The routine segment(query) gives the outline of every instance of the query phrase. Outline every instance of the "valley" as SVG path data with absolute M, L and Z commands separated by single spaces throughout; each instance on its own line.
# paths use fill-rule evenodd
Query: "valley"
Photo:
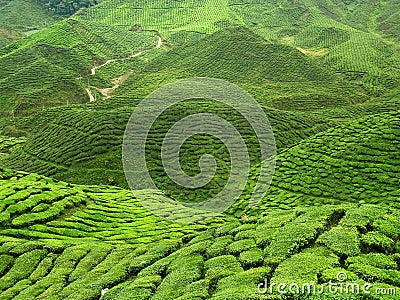
M 400 279 L 400 8 L 398 1 L 262 0 L 164 0 L 40 1 L 0 0 L 0 299 L 204 300 L 303 299 L 398 299 Z M 232 127 L 246 148 L 247 168 L 245 185 L 232 188 L 239 194 L 228 209 L 220 212 L 212 209 L 193 210 L 194 205 L 204 203 L 205 209 L 232 182 L 236 182 L 232 154 L 238 149 L 230 146 L 240 141 L 223 130 Z M 370 286 L 371 293 L 280 293 L 277 289 L 260 293 L 257 287 L 263 284 L 311 284 L 318 290 L 331 283 Z M 240 95 L 230 91 L 233 86 L 255 99 L 249 110 L 256 106 L 268 121 L 274 136 L 266 142 L 277 152 L 265 159 L 257 126 L 265 125 L 258 115 L 245 113 L 230 103 Z M 130 134 L 134 124 L 144 126 L 147 120 L 132 120 L 132 113 L 140 111 L 154 118 L 141 146 L 148 178 L 135 164 L 140 157 L 125 157 L 124 150 L 131 144 Z M 193 180 L 202 177 L 207 166 L 215 166 L 210 180 L 200 186 L 185 185 L 171 175 L 164 160 L 176 154 L 171 145 L 179 145 L 177 170 Z M 200 81 L 169 93 L 167 88 L 176 82 L 212 78 L 229 82 L 224 89 L 205 91 Z M 137 182 L 129 182 L 130 171 L 139 174 Z M 271 183 L 262 169 L 274 170 Z M 153 182 L 149 187 L 141 188 L 146 177 Z M 150 113 L 164 107 L 159 116 Z M 169 99 L 182 99 L 167 106 Z M 268 192 L 259 195 L 260 185 Z M 192 117 L 205 119 L 189 123 Z

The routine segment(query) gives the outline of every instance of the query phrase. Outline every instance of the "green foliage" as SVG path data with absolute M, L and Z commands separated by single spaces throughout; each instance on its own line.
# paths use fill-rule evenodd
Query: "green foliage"
M 223 236 L 221 237 L 217 237 L 209 247 L 207 247 L 206 252 L 206 256 L 209 258 L 220 256 L 228 254 L 227 247 L 229 245 L 233 242 L 233 240 L 232 236 Z
M 254 248 L 249 250 L 240 253 L 239 260 L 245 269 L 252 268 L 260 266 L 262 266 L 263 262 L 263 251 L 258 248 Z
M 242 240 L 236 241 L 229 245 L 227 249 L 228 253 L 236 256 L 240 254 L 241 252 L 252 248 L 255 247 L 255 243 L 253 239 L 246 239 Z
M 102 290 L 109 288 L 103 299 L 212 299 L 279 299 L 278 294 L 264 295 L 256 293 L 258 285 L 267 279 L 271 283 L 315 283 L 317 288 L 330 281 L 337 282 L 338 273 L 346 273 L 348 282 L 371 283 L 377 286 L 399 287 L 398 274 L 399 257 L 394 247 L 386 249 L 375 247 L 371 253 L 340 257 L 336 254 L 350 253 L 349 246 L 343 245 L 350 239 L 356 238 L 356 245 L 363 245 L 365 236 L 382 237 L 370 224 L 364 228 L 365 232 L 354 236 L 355 228 L 340 224 L 354 220 L 352 216 L 363 215 L 363 219 L 381 221 L 397 210 L 386 208 L 379 217 L 370 205 L 348 206 L 303 207 L 286 211 L 270 209 L 257 223 L 233 221 L 218 228 L 204 231 L 186 243 L 171 241 L 154 242 L 146 245 L 114 243 L 107 241 L 86 241 L 60 236 L 42 242 L 15 240 L 1 244 L 3 276 L 0 280 L 4 289 L 0 296 L 6 299 L 14 297 L 18 300 L 45 296 L 54 299 L 76 299 L 99 298 Z M 235 239 L 231 236 L 252 230 L 256 231 L 275 229 L 271 244 L 260 244 L 257 249 L 254 239 Z M 293 230 L 297 228 L 315 228 L 317 237 L 312 237 Z M 221 247 L 225 247 L 227 251 L 235 250 L 235 255 L 217 255 L 224 252 Z M 273 259 L 272 253 L 287 253 L 279 259 Z M 280 252 L 270 252 L 278 246 L 282 245 Z M 319 246 L 323 242 L 328 246 Z
M 72 1 L 62 0 L 39 0 L 38 2 L 40 3 L 49 10 L 49 11 L 62 16 L 69 16 L 73 14 L 77 11 L 82 8 L 86 8 L 95 5 L 101 1 L 97 0 L 76 0 Z
M 0 192 L 3 198 L 0 203 L 0 215 L 4 218 L 1 228 L 1 235 L 12 237 L 46 240 L 51 240 L 46 247 L 52 251 L 61 252 L 66 248 L 64 243 L 56 243 L 59 239 L 67 241 L 107 241 L 111 243 L 131 243 L 135 244 L 148 243 L 164 239 L 171 240 L 173 244 L 185 235 L 193 234 L 197 235 L 199 231 L 216 226 L 220 222 L 225 222 L 222 218 L 214 219 L 207 223 L 191 225 L 175 224 L 150 214 L 129 191 L 104 187 L 100 188 L 92 188 L 81 186 L 75 186 L 61 182 L 54 182 L 47 178 L 37 175 L 29 175 L 17 173 L 20 177 L 10 181 L 3 179 L 0 183 L 4 189 Z M 42 247 L 41 243 L 30 241 L 10 248 L 5 248 L 4 253 L 10 253 L 20 254 Z M 92 267 L 104 254 L 94 251 L 94 263 L 89 258 L 80 264 L 71 278 L 74 278 Z M 163 250 L 168 252 L 169 246 Z M 149 196 L 146 192 L 143 196 Z M 140 193 L 135 195 L 140 197 Z
M 379 249 L 379 251 L 390 253 L 394 246 L 394 241 L 390 238 L 379 232 L 377 232 L 371 231 L 373 232 L 369 232 L 361 237 L 361 242 L 367 249 L 371 250 L 375 249 Z
M 218 283 L 216 291 L 213 295 L 212 299 L 257 299 L 258 296 L 256 292 L 256 288 L 258 284 L 264 281 L 264 279 L 270 276 L 272 270 L 268 267 L 261 267 L 257 268 L 253 268 L 249 270 L 237 273 L 237 274 L 221 279 Z
M 107 58 L 114 58 L 125 57 L 142 49 L 151 47 L 156 41 L 153 33 L 135 33 L 86 21 L 80 21 L 73 19 L 66 19 L 26 38 L 8 45 L 0 50 L 0 82 L 2 113 L 1 117 L 10 117 L 21 116 L 41 111 L 45 108 L 67 104 L 88 102 L 85 89 L 90 78 L 82 78 L 88 75 L 93 65 L 100 64 Z
M 224 255 L 216 257 L 210 259 L 205 262 L 204 267 L 206 271 L 205 276 L 206 279 L 210 280 L 210 285 L 215 288 L 216 283 L 222 278 L 235 274 L 235 273 L 243 271 L 243 269 L 239 263 L 234 256 L 230 255 Z
M 395 142 L 398 138 L 400 124 L 394 110 L 393 112 L 360 118 L 307 139 L 277 157 L 276 168 L 273 181 L 266 197 L 254 210 L 260 213 L 270 207 L 308 205 L 340 203 L 344 202 L 365 203 L 379 206 L 365 207 L 366 212 L 355 210 L 358 215 L 346 217 L 345 221 L 360 227 L 364 227 L 371 222 L 361 215 L 375 210 L 377 216 L 381 215 L 379 205 L 384 204 L 391 206 L 396 206 L 399 195 L 398 184 L 398 161 L 399 144 Z M 374 214 L 370 214 L 370 218 L 374 219 Z
M 324 247 L 317 247 L 306 249 L 300 253 L 293 256 L 279 265 L 276 270 L 271 280 L 272 283 L 285 283 L 289 284 L 293 282 L 304 283 L 318 283 L 318 274 L 328 268 L 339 266 L 339 258 Z
M 362 254 L 358 256 L 353 257 L 349 257 L 346 261 L 346 265 L 348 266 L 352 264 L 368 265 L 383 269 L 392 269 L 396 270 L 397 268 L 397 264 L 393 258 L 385 255 L 381 253 L 370 253 L 366 254 Z
M 4 291 L 6 289 L 11 287 L 19 281 L 26 278 L 34 271 L 36 267 L 39 263 L 46 255 L 47 251 L 38 249 L 23 254 L 15 260 L 14 264 L 11 268 L 4 276 L 0 278 L 0 291 Z
M 352 228 L 338 226 L 333 228 L 329 231 L 324 233 L 318 238 L 317 242 L 325 245 L 337 253 L 338 255 L 353 256 L 360 254 L 360 247 L 358 237 L 358 233 L 356 229 Z
M 4 167 L 47 175 L 51 178 L 0 168 L 0 299 L 177 299 L 181 300 L 230 299 L 273 299 L 292 298 L 257 294 L 257 285 L 267 280 L 272 283 L 315 283 L 317 287 L 337 280 L 338 273 L 345 273 L 350 281 L 388 288 L 400 288 L 400 216 L 398 210 L 399 188 L 399 105 L 398 4 L 393 1 L 263 1 L 229 0 L 147 1 L 105 0 L 95 7 L 96 1 L 38 1 L 0 0 L 0 130 L 0 163 Z M 197 134 L 182 145 L 181 167 L 190 175 L 197 175 L 199 157 L 206 152 L 215 155 L 218 163 L 217 176 L 202 190 L 184 190 L 167 178 L 159 158 L 162 141 L 172 124 L 189 115 L 202 112 L 213 113 L 227 120 L 239 130 L 247 145 L 252 169 L 245 191 L 225 216 L 194 224 L 172 223 L 152 214 L 141 205 L 140 199 L 160 196 L 156 191 L 131 191 L 109 186 L 127 187 L 121 161 L 121 144 L 126 124 L 136 104 L 156 88 L 179 79 L 200 76 L 226 79 L 251 93 L 263 108 L 273 128 L 278 149 L 276 172 L 268 194 L 256 207 L 248 208 L 248 199 L 253 191 L 260 167 L 259 143 L 247 121 L 236 111 L 207 99 L 191 99 L 169 108 L 151 127 L 146 148 L 149 168 L 158 188 L 177 200 L 202 201 L 219 192 L 229 176 L 231 158 L 220 140 Z M 298 299 L 358 299 L 358 295 L 304 295 Z M 38 32 L 31 32 L 54 22 L 56 17 L 46 14 L 40 4 L 59 16 L 78 14 Z M 181 212 L 165 206 L 164 214 L 181 217 Z M 89 105 L 87 89 L 96 96 L 97 100 Z M 155 50 L 156 34 L 161 36 L 163 44 Z M 8 42 L 26 35 L 30 36 L 16 42 Z M 371 294 L 368 298 L 379 299 L 379 295 Z

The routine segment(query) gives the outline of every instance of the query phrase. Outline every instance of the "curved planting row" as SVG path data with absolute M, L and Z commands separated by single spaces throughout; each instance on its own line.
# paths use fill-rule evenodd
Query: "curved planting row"
M 103 295 L 103 299 L 286 299 L 290 295 L 303 299 L 358 299 L 360 293 L 329 293 L 328 289 L 322 294 L 296 294 L 296 287 L 284 295 L 275 288 L 264 289 L 266 283 L 272 286 L 280 284 L 310 285 L 319 290 L 330 282 L 362 286 L 369 283 L 369 299 L 380 299 L 379 291 L 386 290 L 389 294 L 387 299 L 396 299 L 394 294 L 400 286 L 399 258 L 400 216 L 398 211 L 371 205 L 350 205 L 328 206 L 301 208 L 290 210 L 270 210 L 259 217 L 251 216 L 239 221 L 232 221 L 199 234 L 186 235 L 179 239 L 158 242 L 145 245 L 113 245 L 97 242 L 73 243 L 67 240 L 48 239 L 45 243 L 2 237 L 0 272 L 0 298 L 5 299 L 26 299 L 31 297 L 49 299 L 95 299 Z

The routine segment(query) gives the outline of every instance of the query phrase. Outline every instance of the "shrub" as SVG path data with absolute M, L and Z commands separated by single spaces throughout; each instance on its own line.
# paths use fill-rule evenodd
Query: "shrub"
M 379 218 L 387 212 L 381 207 L 373 205 L 368 205 L 366 204 L 359 207 L 357 207 L 347 210 L 345 215 L 340 222 L 340 225 L 347 227 L 356 227 L 361 229 L 366 232 L 367 226 L 372 224 L 374 220 Z
M 372 231 L 373 232 L 368 232 L 364 235 L 361 236 L 361 242 L 368 252 L 373 251 L 371 250 L 376 250 L 387 253 L 391 253 L 394 247 L 394 241 L 390 238 L 380 232 Z
M 0 280 L 0 290 L 4 290 L 12 286 L 22 279 L 26 279 L 36 268 L 40 261 L 47 255 L 47 251 L 38 249 L 23 254 L 18 257 L 11 268 Z
M 209 290 L 210 284 L 209 280 L 205 279 L 204 279 L 194 282 L 187 286 L 183 293 L 183 295 L 176 299 L 179 300 L 190 300 L 194 299 L 199 300 L 204 300 L 209 298 Z
M 205 278 L 210 280 L 210 284 L 213 288 L 219 280 L 224 277 L 235 274 L 235 273 L 243 271 L 243 269 L 238 262 L 234 256 L 230 255 L 225 255 L 221 256 L 215 257 L 208 260 L 204 263 L 205 273 Z
M 374 282 L 376 281 L 384 283 L 392 284 L 398 286 L 400 283 L 400 272 L 396 270 L 391 269 L 385 270 L 374 266 L 358 263 L 354 263 L 349 265 L 348 269 L 357 274 L 361 278 L 368 282 Z
M 256 245 L 253 239 L 246 239 L 242 240 L 236 241 L 229 245 L 227 248 L 228 253 L 233 255 L 237 256 L 242 252 L 249 249 L 254 248 Z
M 340 255 L 350 256 L 354 256 L 359 254 L 360 252 L 358 235 L 358 231 L 354 228 L 343 227 L 339 225 L 339 226 L 333 228 L 329 231 L 322 234 L 317 240 L 318 243 L 325 245 Z
M 235 274 L 225 278 L 221 279 L 218 283 L 215 293 L 213 294 L 212 299 L 249 299 L 261 299 L 264 297 L 257 292 L 257 287 L 259 283 L 264 282 L 265 278 L 269 277 L 272 271 L 269 267 L 259 267 Z
M 239 261 L 242 265 L 244 269 L 253 268 L 262 266 L 263 260 L 263 251 L 257 248 L 253 248 L 253 249 L 248 250 L 241 253 L 240 252 Z
M 393 257 L 387 256 L 383 254 L 379 253 L 369 253 L 367 254 L 362 254 L 358 256 L 353 257 L 349 257 L 346 261 L 346 265 L 348 266 L 352 264 L 358 264 L 374 266 L 375 267 L 385 269 L 392 269 L 396 270 L 397 268 L 397 264 Z
M 53 267 L 54 262 L 57 257 L 55 254 L 51 253 L 50 253 L 40 262 L 35 271 L 33 271 L 29 278 L 32 282 L 34 282 L 44 277 L 50 272 Z
M 194 259 L 183 265 L 179 268 L 177 267 L 171 270 L 171 271 L 163 280 L 157 289 L 152 298 L 153 300 L 160 299 L 175 299 L 182 295 L 186 289 L 186 287 L 192 283 L 201 279 L 202 273 L 202 267 L 199 259 Z
M 379 231 L 389 237 L 395 240 L 399 239 L 400 237 L 400 216 L 391 214 L 386 214 L 380 219 L 375 220 L 373 223 L 373 228 L 377 231 Z
M 233 240 L 232 236 L 228 235 L 229 236 L 221 236 L 214 239 L 212 244 L 206 249 L 206 258 L 210 258 L 227 254 L 227 246 L 233 242 Z
M 306 249 L 299 253 L 294 255 L 281 263 L 276 269 L 270 283 L 285 283 L 289 284 L 295 282 L 299 284 L 308 283 L 318 283 L 318 276 L 322 271 L 330 268 L 339 266 L 339 258 L 326 248 L 324 247 L 318 247 Z
M 4 254 L 0 255 L 0 276 L 3 276 L 5 273 L 12 265 L 14 261 L 14 259 L 12 256 Z

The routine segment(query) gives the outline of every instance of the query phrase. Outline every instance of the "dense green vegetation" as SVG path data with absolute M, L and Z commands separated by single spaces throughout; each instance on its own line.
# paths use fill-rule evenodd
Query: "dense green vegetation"
M 90 83 L 90 78 L 83 78 L 90 73 L 90 69 L 103 62 L 107 58 L 114 58 L 123 57 L 149 47 L 156 43 L 155 33 L 134 33 L 88 22 L 77 21 L 72 19 L 67 19 L 33 35 L 0 49 L 0 103 L 2 107 L 1 117 L 12 117 L 29 114 L 42 110 L 47 107 L 75 103 L 84 103 L 89 101 L 85 89 Z
M 107 0 L 90 9 L 82 18 L 96 21 L 111 25 L 117 24 L 127 29 L 131 28 L 134 24 L 139 24 L 146 29 L 157 29 L 170 43 L 179 44 L 198 39 L 202 35 L 212 33 L 234 24 L 247 27 L 272 42 L 292 45 L 313 57 L 318 57 L 335 71 L 348 79 L 356 82 L 365 89 L 374 94 L 381 94 L 385 88 L 397 86 L 399 78 L 397 70 L 400 63 L 398 56 L 393 54 L 392 43 L 386 45 L 376 36 L 377 32 L 385 31 L 390 41 L 398 38 L 396 23 L 399 19 L 394 3 L 385 4 L 374 1 L 360 1 L 356 4 L 352 2 L 348 4 L 344 1 L 312 1 L 308 0 L 290 1 L 248 1 L 244 0 L 162 1 L 145 2 L 137 1 Z M 366 14 L 367 18 L 360 18 L 360 14 Z M 336 21 L 342 18 L 346 19 L 343 23 Z M 356 27 L 351 20 L 361 25 Z M 331 13 L 332 7 L 337 11 Z
M 153 1 L 123 0 L 40 0 L 36 1 L 0 0 L 0 299 L 117 299 L 187 300 L 322 299 L 397 299 L 400 286 L 400 172 L 400 66 L 399 1 L 289 0 L 157 0 Z M 256 206 L 248 207 L 258 179 L 264 185 L 266 179 L 259 174 L 262 164 L 260 146 L 251 124 L 235 109 L 211 99 L 189 99 L 166 109 L 152 125 L 145 147 L 147 168 L 159 190 L 129 190 L 121 161 L 121 146 L 126 125 L 137 104 L 154 90 L 177 80 L 192 77 L 224 78 L 249 92 L 262 107 L 272 126 L 277 150 L 275 174 L 268 192 Z M 214 155 L 217 163 L 216 175 L 205 187 L 185 190 L 168 177 L 161 160 L 161 145 L 172 124 L 196 113 L 210 113 L 225 119 L 238 130 L 248 149 L 251 171 L 242 195 L 224 214 L 217 215 L 207 212 L 194 216 L 183 206 L 175 206 L 164 195 L 183 202 L 202 202 L 222 190 L 230 175 L 231 162 L 227 147 L 217 138 L 199 133 L 183 142 L 180 152 L 180 164 L 185 173 L 194 176 L 200 172 L 199 158 L 205 153 Z M 330 282 L 362 286 L 369 283 L 371 293 L 281 295 L 276 288 L 278 284 L 313 284 L 317 290 L 326 287 Z M 156 216 L 142 205 L 143 201 L 163 205 Z M 258 292 L 257 287 L 265 282 L 275 285 L 274 291 Z
M 257 293 L 256 286 L 266 279 L 274 283 L 313 283 L 319 287 L 330 280 L 335 280 L 338 272 L 346 272 L 349 282 L 364 283 L 374 279 L 374 287 L 399 287 L 398 258 L 399 218 L 398 212 L 372 205 L 330 205 L 317 208 L 301 208 L 290 210 L 271 210 L 258 218 L 251 218 L 245 221 L 233 221 L 197 234 L 175 235 L 175 239 L 147 244 L 120 244 L 113 241 L 104 241 L 81 239 L 73 244 L 71 235 L 53 235 L 52 239 L 33 241 L 3 237 L 0 251 L 3 259 L 1 269 L 4 275 L 0 281 L 1 297 L 5 299 L 24 299 L 28 297 L 50 297 L 54 299 L 88 299 L 99 297 L 102 289 L 109 288 L 103 299 L 210 299 L 264 299 L 262 295 Z M 49 226 L 57 222 L 65 232 L 78 232 L 69 228 L 66 221 L 51 221 Z M 102 202 L 103 209 L 110 207 L 108 202 Z M 378 295 L 371 293 L 371 299 L 380 299 Z M 96 224 L 103 220 L 86 220 Z M 275 291 L 275 299 L 281 299 Z M 131 240 L 125 235 L 125 242 Z
M 62 182 L 54 182 L 51 178 L 6 170 L 2 170 L 0 175 L 1 187 L 0 225 L 1 229 L 0 236 L 31 239 L 46 240 L 55 238 L 72 242 L 84 242 L 105 241 L 118 244 L 123 243 L 135 244 L 148 243 L 164 239 L 179 239 L 185 234 L 191 234 L 206 227 L 211 222 L 206 220 L 204 224 L 192 225 L 186 225 L 174 224 L 151 214 L 139 202 L 140 197 L 157 197 L 157 194 L 137 193 L 134 197 L 130 191 L 113 188 L 102 187 L 76 186 Z M 170 211 L 178 220 L 180 211 Z M 224 220 L 213 219 L 214 225 Z
M 243 87 L 254 95 L 259 102 L 265 105 L 265 110 L 273 128 L 279 152 L 299 142 L 303 139 L 338 124 L 337 120 L 311 115 L 304 110 L 327 109 L 354 106 L 350 105 L 368 100 L 368 96 L 354 89 L 352 85 L 335 76 L 315 62 L 290 47 L 270 44 L 266 44 L 262 39 L 243 28 L 235 28 L 216 33 L 195 44 L 163 53 L 147 63 L 138 62 L 132 65 L 134 72 L 120 87 L 112 102 L 97 102 L 88 106 L 72 106 L 49 110 L 5 127 L 5 133 L 11 135 L 15 132 L 26 132 L 32 137 L 26 146 L 15 151 L 7 160 L 6 165 L 13 168 L 42 174 L 82 184 L 113 184 L 126 187 L 120 159 L 120 146 L 124 129 L 131 113 L 133 104 L 161 85 L 183 77 L 192 77 L 213 76 L 229 80 Z M 179 106 L 165 113 L 164 121 L 155 124 L 154 145 L 164 135 L 169 123 L 195 111 L 220 112 L 221 117 L 229 117 L 240 125 L 241 118 L 234 114 L 230 116 L 226 107 L 193 103 Z M 188 148 L 188 153 L 195 152 L 194 148 L 201 147 L 201 143 L 196 143 Z M 233 51 L 222 55 L 227 44 Z M 241 40 L 243 44 L 237 44 L 235 40 Z M 151 150 L 157 155 L 157 147 Z M 159 173 L 155 178 L 163 178 Z M 156 75 L 160 80 L 154 81 Z M 368 112 L 360 110 L 359 114 Z M 254 140 L 250 146 L 254 148 Z M 200 151 L 207 151 L 204 147 Z M 282 108 L 288 111 L 275 109 Z M 187 160 L 198 161 L 192 158 Z M 61 142 L 59 136 L 63 137 Z
M 398 207 L 397 200 L 400 196 L 399 184 L 400 144 L 400 121 L 398 117 L 398 111 L 390 114 L 382 114 L 364 117 L 316 135 L 281 153 L 277 158 L 277 166 L 272 185 L 264 201 L 255 210 L 261 212 L 271 207 L 291 207 L 301 205 L 315 205 L 348 202 L 378 204 Z M 244 205 L 238 201 L 237 206 Z
M 102 0 L 76 0 L 72 1 L 64 0 L 38 0 L 38 4 L 39 3 L 43 6 L 49 11 L 62 16 L 67 17 L 72 15 L 80 9 L 83 8 L 87 8 L 94 5 L 98 4 Z
M 32 33 L 49 26 L 60 19 L 55 16 L 47 13 L 45 8 L 36 1 L 34 0 L 2 0 L 0 3 L 0 47 L 1 47 L 8 43 L 22 38 Z

